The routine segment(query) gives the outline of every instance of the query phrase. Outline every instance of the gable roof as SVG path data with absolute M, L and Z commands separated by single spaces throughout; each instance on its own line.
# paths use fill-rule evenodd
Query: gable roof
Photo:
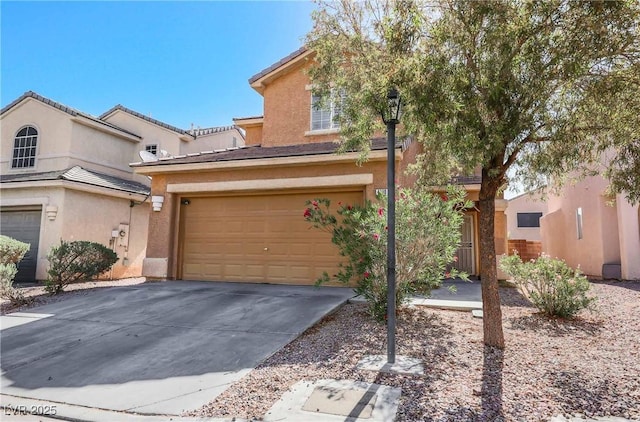
M 304 46 L 249 78 L 249 85 L 258 92 L 262 94 L 266 84 L 275 78 L 289 67 L 298 62 L 312 52 Z
M 192 137 L 196 137 L 187 131 L 168 124 L 135 111 L 124 106 L 120 104 L 118 104 L 98 117 L 102 120 L 117 111 L 122 111 L 136 117 L 161 127 L 180 134 Z
M 79 166 L 75 166 L 68 169 L 38 173 L 4 174 L 0 175 L 0 183 L 41 181 L 64 180 L 111 189 L 135 194 L 148 195 L 150 192 L 150 188 L 141 183 L 105 174 L 91 170 L 85 169 Z
M 250 84 L 254 82 L 277 69 L 293 60 L 298 57 L 307 52 L 307 48 L 304 46 L 297 50 L 273 64 L 266 68 L 249 78 L 249 82 Z
M 70 115 L 70 116 L 75 117 L 79 116 L 87 119 L 95 123 L 140 139 L 142 139 L 139 135 L 102 120 L 91 115 L 72 108 L 42 96 L 32 91 L 27 91 L 21 96 L 0 110 L 0 115 L 5 113 L 26 99 L 30 98 L 34 99 Z

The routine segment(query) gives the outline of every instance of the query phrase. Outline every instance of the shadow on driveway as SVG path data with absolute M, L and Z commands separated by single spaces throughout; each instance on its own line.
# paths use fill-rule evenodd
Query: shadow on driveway
M 205 404 L 242 376 L 353 295 L 352 290 L 342 288 L 175 281 L 98 290 L 53 304 L 33 308 L 21 316 L 11 315 L 2 317 L 1 365 L 3 394 L 117 410 L 132 410 L 143 413 L 176 414 Z

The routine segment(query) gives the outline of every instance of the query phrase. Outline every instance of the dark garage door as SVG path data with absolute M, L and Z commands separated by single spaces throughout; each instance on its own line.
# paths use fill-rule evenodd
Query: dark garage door
M 2 208 L 0 211 L 0 233 L 13 238 L 31 244 L 30 249 L 24 258 L 18 265 L 18 272 L 14 282 L 18 283 L 31 282 L 35 281 L 40 230 L 41 214 L 42 212 L 40 208 L 36 209 L 32 208 L 27 209 L 23 208 Z

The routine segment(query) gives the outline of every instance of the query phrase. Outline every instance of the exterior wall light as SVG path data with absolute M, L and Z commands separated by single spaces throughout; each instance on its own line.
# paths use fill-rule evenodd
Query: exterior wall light
M 163 204 L 164 200 L 164 196 L 152 196 L 152 205 L 153 211 L 157 212 L 161 211 Z

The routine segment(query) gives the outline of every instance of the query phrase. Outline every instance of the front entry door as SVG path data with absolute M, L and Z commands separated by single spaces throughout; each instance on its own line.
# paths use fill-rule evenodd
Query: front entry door
M 458 259 L 454 266 L 458 271 L 462 271 L 471 275 L 476 273 L 475 268 L 474 235 L 474 220 L 472 214 L 466 214 L 464 217 L 464 221 L 461 228 L 462 236 L 461 243 L 457 251 L 457 255 Z

